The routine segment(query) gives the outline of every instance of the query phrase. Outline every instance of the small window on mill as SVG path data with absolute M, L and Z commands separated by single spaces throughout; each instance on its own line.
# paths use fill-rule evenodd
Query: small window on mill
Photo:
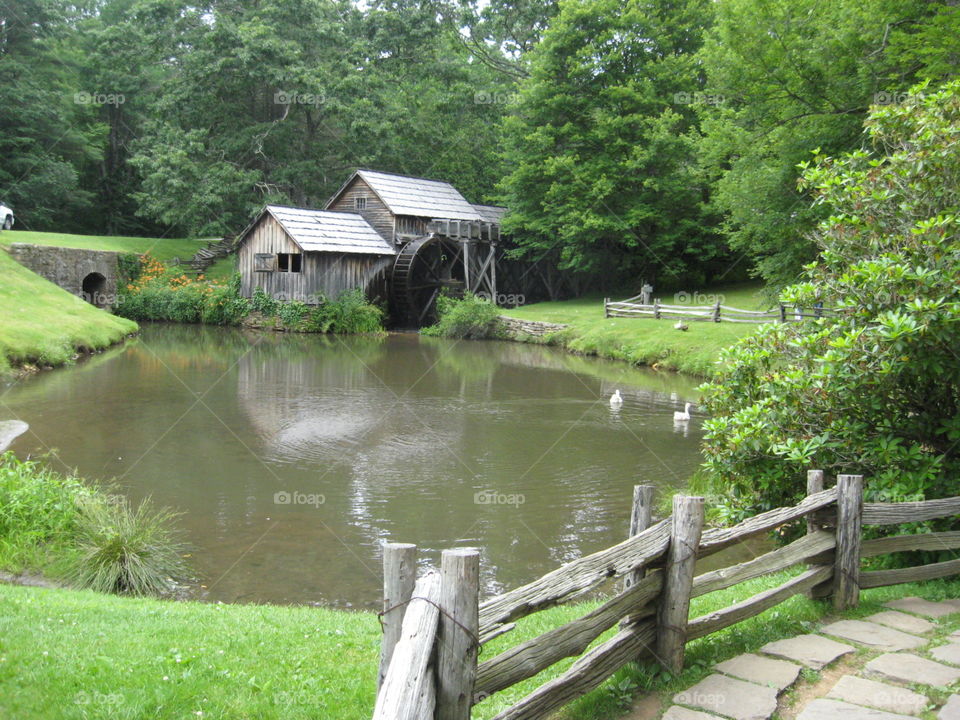
M 277 256 L 277 267 L 280 272 L 285 272 L 300 273 L 302 270 L 302 254 L 298 253 L 279 253 Z
M 355 197 L 355 209 L 360 210 L 365 209 L 367 205 L 367 197 Z
M 265 253 L 258 253 L 254 255 L 254 272 L 271 272 L 275 270 L 275 257 L 273 254 Z

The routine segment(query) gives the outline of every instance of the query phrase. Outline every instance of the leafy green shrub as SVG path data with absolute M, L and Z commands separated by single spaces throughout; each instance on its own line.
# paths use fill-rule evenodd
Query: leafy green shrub
M 336 299 L 322 304 L 318 307 L 329 322 L 329 332 L 340 334 L 368 334 L 383 332 L 383 311 L 375 305 L 369 302 L 363 292 L 358 289 L 344 291 Z
M 170 527 L 174 515 L 167 510 L 154 510 L 148 501 L 133 510 L 126 500 L 86 484 L 78 478 L 54 472 L 36 461 L 19 461 L 11 451 L 0 455 L 0 566 L 15 571 L 26 569 L 61 575 L 78 586 L 105 591 L 138 594 L 160 594 L 169 590 L 170 579 L 184 576 L 183 547 Z
M 138 280 L 122 286 L 118 303 L 115 309 L 116 314 L 135 320 L 158 320 L 185 323 L 204 323 L 222 325 L 237 325 L 250 312 L 250 302 L 239 295 L 239 273 L 227 284 L 188 278 L 182 273 L 167 268 L 154 259 L 148 257 L 140 262 L 144 269 Z
M 425 328 L 421 331 L 424 335 L 457 338 L 468 338 L 477 339 L 498 337 L 500 335 L 499 310 L 490 301 L 468 293 L 461 300 L 442 295 L 437 298 L 438 321 L 435 325 Z
M 252 295 L 250 302 L 251 308 L 255 311 L 263 314 L 269 316 L 277 315 L 280 302 L 264 291 L 262 287 L 256 287 Z
M 841 317 L 767 326 L 725 352 L 715 379 L 701 388 L 705 407 L 714 417 L 706 423 L 705 454 L 708 477 L 733 518 L 797 501 L 804 494 L 806 469 L 865 474 L 866 501 L 898 502 L 955 495 L 960 461 L 956 448 L 960 435 L 960 284 L 960 155 L 956 151 L 960 113 L 960 83 L 953 82 L 934 94 L 919 87 L 903 102 L 873 109 L 865 125 L 873 151 L 856 151 L 838 159 L 819 156 L 805 167 L 802 183 L 832 212 L 815 234 L 821 257 L 806 268 L 804 281 L 785 290 L 782 299 L 812 308 L 818 302 L 841 309 Z
M 0 561 L 7 568 L 19 570 L 24 566 L 38 562 L 45 545 L 60 542 L 73 531 L 77 517 L 76 498 L 90 495 L 91 491 L 75 478 L 63 476 L 46 469 L 36 461 L 19 461 L 11 450 L 0 456 Z
M 134 253 L 121 253 L 117 255 L 117 270 L 118 282 L 122 285 L 133 283 L 139 280 L 143 272 L 143 267 L 140 256 Z
M 301 329 L 301 325 L 309 311 L 309 307 L 301 301 L 294 300 L 292 301 L 278 303 L 276 314 L 280 319 L 284 327 L 295 330 Z
M 202 323 L 218 325 L 237 325 L 250 313 L 250 301 L 239 296 L 238 288 L 231 286 L 217 286 L 205 297 L 200 319 Z
M 186 574 L 182 555 L 187 548 L 177 538 L 171 524 L 177 515 L 167 510 L 154 510 L 148 498 L 133 510 L 125 498 L 117 496 L 109 500 L 99 497 L 83 499 L 79 506 L 76 543 L 79 553 L 68 575 L 68 579 L 76 586 L 104 592 L 138 595 L 160 595 L 170 591 L 173 580 Z

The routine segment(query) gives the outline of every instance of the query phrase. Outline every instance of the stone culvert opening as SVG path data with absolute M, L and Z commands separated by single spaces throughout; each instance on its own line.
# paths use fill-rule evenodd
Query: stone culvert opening
M 106 280 L 105 276 L 97 272 L 92 272 L 85 277 L 82 282 L 82 296 L 85 301 L 99 308 L 105 308 L 109 306 L 108 299 L 106 295 Z

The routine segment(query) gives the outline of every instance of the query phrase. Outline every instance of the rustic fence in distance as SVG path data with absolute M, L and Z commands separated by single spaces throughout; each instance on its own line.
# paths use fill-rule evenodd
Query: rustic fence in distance
M 900 551 L 960 548 L 960 531 L 897 536 L 862 541 L 863 525 L 894 525 L 960 514 L 960 497 L 908 503 L 863 503 L 863 476 L 838 475 L 835 487 L 825 489 L 823 471 L 808 472 L 807 497 L 795 506 L 774 509 L 727 528 L 703 529 L 703 498 L 675 495 L 672 516 L 655 523 L 651 521 L 652 486 L 636 486 L 629 538 L 616 545 L 572 561 L 523 586 L 479 602 L 479 552 L 474 549 L 444 550 L 439 574 L 430 571 L 414 582 L 417 549 L 409 545 L 388 544 L 384 548 L 384 600 L 381 678 L 374 716 L 375 720 L 469 720 L 472 705 L 537 674 L 564 658 L 578 657 L 571 667 L 496 716 L 495 720 L 535 720 L 594 689 L 629 661 L 656 661 L 676 673 L 683 667 L 685 644 L 755 616 L 799 593 L 830 598 L 838 610 L 856 606 L 862 589 L 960 574 L 960 559 L 914 567 L 863 572 L 860 559 Z M 478 649 L 492 639 L 513 631 L 518 620 L 555 605 L 572 602 L 613 578 L 620 578 L 615 594 L 582 616 L 478 663 Z M 793 542 L 743 563 L 696 575 L 696 562 L 742 541 L 806 519 L 806 534 Z M 802 565 L 802 570 L 785 582 L 731 606 L 700 617 L 689 618 L 690 599 Z M 587 650 L 602 634 L 616 626 L 617 634 Z
M 838 317 L 841 313 L 834 309 L 819 307 L 804 307 L 792 304 L 780 303 L 777 307 L 766 310 L 745 310 L 716 303 L 702 306 L 661 304 L 658 298 L 651 305 L 637 302 L 638 297 L 620 301 L 611 301 L 608 297 L 604 301 L 604 309 L 605 317 L 617 317 L 667 319 L 719 322 L 750 323 L 758 324 L 770 322 L 779 322 L 783 323 L 823 317 Z

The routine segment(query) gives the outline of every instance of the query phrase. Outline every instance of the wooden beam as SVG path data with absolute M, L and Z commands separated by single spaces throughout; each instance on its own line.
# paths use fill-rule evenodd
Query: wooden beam
M 960 574 L 960 558 L 947 561 L 914 567 L 874 571 L 862 573 L 860 577 L 860 588 L 871 588 L 903 583 L 923 581 Z
M 493 720 L 541 720 L 562 706 L 596 688 L 621 667 L 632 659 L 646 652 L 653 643 L 656 635 L 655 623 L 649 622 L 624 629 L 612 638 L 594 648 L 580 658 L 563 674 L 545 683 L 518 703 L 497 715 Z
M 774 509 L 747 519 L 736 525 L 728 528 L 716 528 L 705 531 L 701 540 L 699 557 L 705 557 L 750 537 L 761 534 L 793 521 L 834 503 L 837 496 L 837 488 L 831 488 L 810 496 L 795 506 Z
M 485 639 L 499 625 L 519 619 L 539 610 L 551 607 L 592 588 L 611 577 L 617 576 L 664 557 L 670 534 L 670 520 L 665 520 L 655 524 L 642 533 L 619 544 L 572 561 L 521 587 L 495 597 L 481 604 L 480 613 L 481 637 Z
M 837 518 L 835 566 L 833 589 L 833 605 L 836 610 L 842 610 L 858 606 L 859 601 L 860 550 L 862 530 L 863 490 L 863 475 L 839 475 L 837 479 Z
M 708 635 L 747 619 L 753 617 L 795 595 L 807 591 L 829 579 L 833 572 L 833 568 L 829 566 L 814 567 L 776 587 L 757 594 L 741 602 L 710 614 L 702 616 L 690 621 L 686 639 L 691 640 Z
M 656 609 L 650 604 L 662 592 L 663 572 L 656 571 L 589 613 L 568 623 L 511 648 L 480 665 L 476 688 L 478 693 L 491 694 L 504 689 L 535 675 L 564 658 L 582 654 L 592 642 L 624 616 L 629 614 L 635 621 L 656 614 Z
M 824 470 L 809 470 L 807 476 L 807 496 L 814 495 L 824 490 Z M 807 526 L 807 534 L 812 534 L 818 531 L 820 527 L 812 514 L 807 516 L 806 522 Z
M 630 524 L 628 537 L 634 537 L 647 529 L 652 521 L 652 505 L 656 486 L 648 485 L 635 485 L 633 489 Z M 641 567 L 625 575 L 624 580 L 625 589 L 638 582 L 644 577 L 645 569 Z
M 406 606 L 412 596 L 416 578 L 416 570 L 417 546 L 413 544 L 397 543 L 385 543 L 383 547 L 383 613 L 381 617 L 383 632 L 378 680 L 378 689 L 382 686 L 395 646 L 400 637 Z
M 472 548 L 443 550 L 441 558 L 441 583 L 440 606 L 442 610 L 439 626 L 437 653 L 437 700 L 435 720 L 469 720 L 474 698 L 474 685 L 477 673 L 477 658 L 479 647 L 479 551 Z
M 436 573 L 427 573 L 416 583 L 413 595 L 405 613 L 400 638 L 395 647 L 386 676 L 378 694 L 372 720 L 425 720 L 433 717 L 436 699 L 434 675 L 430 667 L 438 625 L 440 590 L 440 576 Z
M 696 597 L 730 587 L 749 580 L 773 573 L 785 570 L 799 563 L 822 554 L 835 547 L 836 541 L 833 533 L 821 530 L 813 534 L 804 536 L 788 545 L 774 550 L 742 564 L 726 567 L 699 575 L 694 579 L 691 596 Z
M 673 499 L 672 529 L 665 570 L 664 588 L 661 597 L 658 618 L 657 643 L 657 656 L 659 661 L 674 674 L 679 674 L 683 667 L 687 625 L 696 558 L 704 521 L 704 498 L 675 495 Z

